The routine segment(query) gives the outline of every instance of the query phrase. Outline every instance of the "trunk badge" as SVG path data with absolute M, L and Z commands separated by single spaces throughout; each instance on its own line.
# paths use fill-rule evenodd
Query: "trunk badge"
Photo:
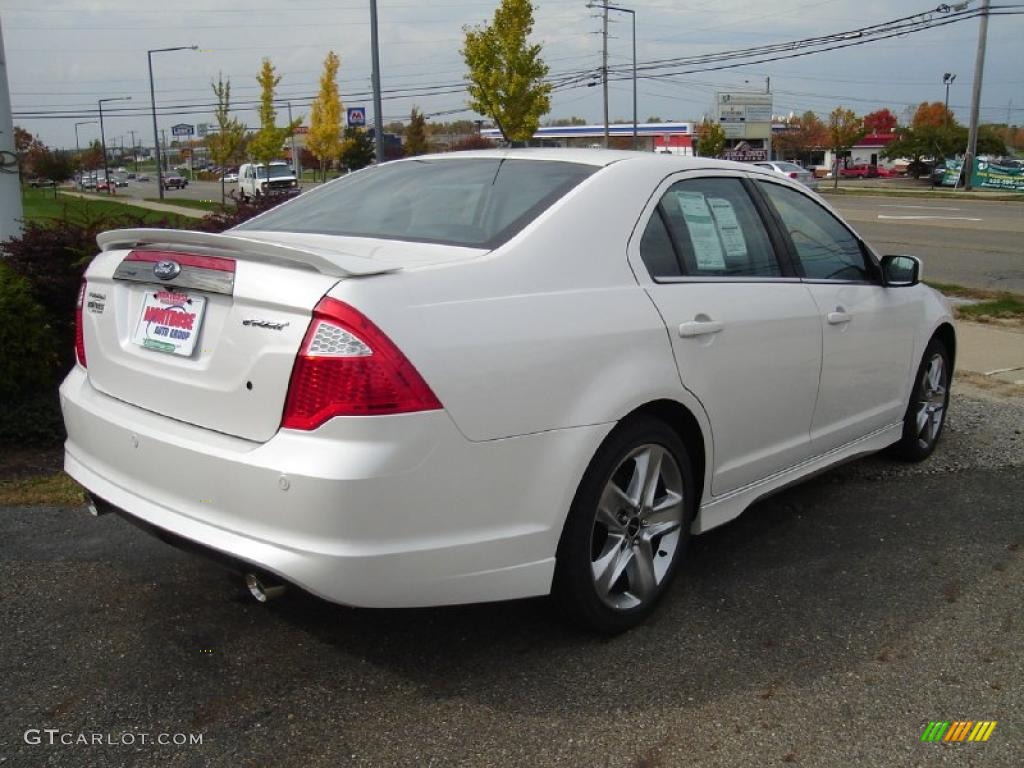
M 177 262 L 170 260 L 163 260 L 156 263 L 153 269 L 154 274 L 158 279 L 165 280 L 169 280 L 178 276 L 181 271 L 181 267 Z
M 290 324 L 287 321 L 282 323 L 259 319 L 246 319 L 242 321 L 243 326 L 252 326 L 281 331 Z

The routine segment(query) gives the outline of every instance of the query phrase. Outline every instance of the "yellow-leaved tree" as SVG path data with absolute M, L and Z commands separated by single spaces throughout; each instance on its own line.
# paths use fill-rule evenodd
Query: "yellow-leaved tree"
M 265 164 L 276 158 L 280 157 L 285 139 L 291 136 L 303 120 L 301 116 L 285 126 L 280 128 L 276 126 L 275 90 L 281 79 L 277 74 L 269 58 L 263 58 L 261 70 L 257 80 L 261 88 L 260 104 L 258 108 L 261 129 L 249 140 L 248 152 L 255 161 Z
M 326 169 L 341 157 L 343 146 L 342 105 L 336 80 L 341 59 L 331 50 L 324 61 L 324 68 L 320 78 L 319 92 L 311 107 L 310 129 L 306 142 L 306 146 L 319 162 L 321 178 L 325 178 Z
M 468 105 L 475 111 L 492 119 L 507 141 L 524 142 L 532 138 L 540 123 L 540 118 L 550 110 L 551 84 L 544 80 L 550 70 L 541 57 L 541 45 L 527 42 L 534 25 L 534 9 L 531 0 L 501 0 L 490 24 L 464 28 L 465 37 L 462 53 L 469 71 L 465 77 L 470 98 Z

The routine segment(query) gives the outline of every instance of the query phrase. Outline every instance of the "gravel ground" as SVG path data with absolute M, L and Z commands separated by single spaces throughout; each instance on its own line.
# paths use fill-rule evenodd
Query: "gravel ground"
M 216 567 L 164 546 L 112 515 L 94 521 L 78 509 L 0 509 L 0 623 L 1 631 L 0 766 L 632 766 L 936 766 L 1024 766 L 1024 429 L 1024 403 L 993 400 L 976 392 L 956 395 L 943 443 L 931 461 L 913 467 L 872 458 L 853 463 L 759 504 L 734 523 L 696 539 L 680 578 L 649 624 L 615 639 L 594 638 L 561 625 L 544 600 L 429 610 L 356 612 L 294 593 L 268 606 L 255 605 Z M 925 744 L 918 739 L 929 720 L 998 720 L 989 743 Z M 135 746 L 26 745 L 23 733 L 52 727 L 66 734 L 136 735 Z M 176 747 L 138 744 L 141 733 L 201 733 L 203 745 Z

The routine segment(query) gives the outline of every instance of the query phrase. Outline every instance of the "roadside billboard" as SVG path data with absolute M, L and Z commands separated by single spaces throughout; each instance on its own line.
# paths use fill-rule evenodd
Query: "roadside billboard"
M 971 183 L 974 188 L 994 189 L 1015 192 L 1024 192 L 1024 169 L 1017 167 L 1000 165 L 987 160 L 975 159 Z M 945 164 L 945 172 L 940 182 L 941 186 L 959 186 L 963 184 L 962 173 L 963 160 L 947 160 Z
M 742 92 L 719 92 L 716 99 L 717 119 L 728 139 L 769 139 L 771 134 L 772 95 L 768 93 Z

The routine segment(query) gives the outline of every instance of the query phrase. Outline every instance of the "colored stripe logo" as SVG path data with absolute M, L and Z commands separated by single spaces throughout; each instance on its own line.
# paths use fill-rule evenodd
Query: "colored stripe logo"
M 997 721 L 930 721 L 919 739 L 924 742 L 965 742 L 980 742 L 987 741 L 997 725 Z

